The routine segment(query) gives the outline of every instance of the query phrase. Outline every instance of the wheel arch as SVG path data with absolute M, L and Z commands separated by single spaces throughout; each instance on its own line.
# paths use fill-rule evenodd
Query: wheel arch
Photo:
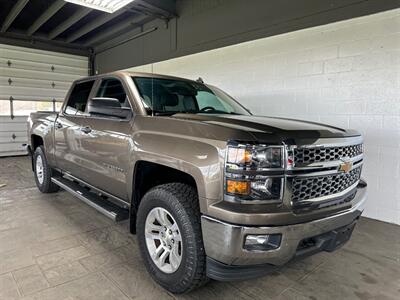
M 28 145 L 28 150 L 31 160 L 31 167 L 33 172 L 35 171 L 34 162 L 34 155 L 36 148 L 40 146 L 44 146 L 44 140 L 42 136 L 35 134 L 31 134 L 29 138 L 30 140 L 30 145 Z
M 199 197 L 199 179 L 196 181 L 197 176 L 167 165 L 144 160 L 140 160 L 135 163 L 132 182 L 132 191 L 130 213 L 130 229 L 131 233 L 136 233 L 136 214 L 141 200 L 148 190 L 156 186 L 163 184 L 176 182 L 179 183 L 183 183 L 193 187 L 196 191 L 196 192 Z
M 37 134 L 31 134 L 30 140 L 31 150 L 34 152 L 36 148 L 40 146 L 44 146 L 44 141 L 43 137 Z

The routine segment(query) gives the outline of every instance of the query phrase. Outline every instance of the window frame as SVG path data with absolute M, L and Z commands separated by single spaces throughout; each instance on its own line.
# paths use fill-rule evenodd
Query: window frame
M 129 95 L 129 90 L 127 86 L 124 81 L 120 78 L 116 76 L 104 76 L 106 77 L 87 78 L 74 82 L 69 91 L 62 106 L 59 114 L 66 117 L 86 118 L 95 119 L 100 119 L 121 122 L 129 122 L 133 119 L 136 114 L 135 110 L 132 107 L 131 98 Z M 128 103 L 132 113 L 130 117 L 125 119 L 121 119 L 104 116 L 92 116 L 87 113 L 87 107 L 86 105 L 84 114 L 78 115 L 72 115 L 65 112 L 68 102 L 73 90 L 77 84 L 84 83 L 90 81 L 94 81 L 92 88 L 87 101 L 95 96 L 101 85 L 102 80 L 106 79 L 114 79 L 119 80 L 122 84 L 128 98 Z
M 85 107 L 85 111 L 81 113 L 84 113 L 82 114 L 68 114 L 66 111 L 71 96 L 73 91 L 78 84 L 82 84 L 88 82 L 93 81 L 93 84 L 87 100 L 86 104 L 88 103 L 89 99 L 93 97 L 94 87 L 95 89 L 97 80 L 94 78 L 87 78 L 85 79 L 74 82 L 67 95 L 65 99 L 65 103 L 63 105 L 62 110 L 61 108 L 62 115 L 70 117 L 86 117 L 86 115 L 83 115 L 86 113 L 87 105 Z
M 117 80 L 121 83 L 126 95 L 131 113 L 130 117 L 125 119 L 113 118 L 114 117 L 103 116 L 91 115 L 87 113 L 87 106 L 85 109 L 85 113 L 84 117 L 92 119 L 102 119 L 120 122 L 129 122 L 133 119 L 135 115 L 135 111 L 133 110 L 130 97 L 128 92 L 129 90 L 124 82 L 125 81 L 120 78 L 115 76 L 105 76 L 96 79 L 91 92 L 89 99 L 95 97 L 101 86 L 102 81 L 105 80 L 112 79 Z
M 129 102 L 130 102 L 128 98 L 128 94 L 126 91 L 126 89 L 123 83 L 119 78 L 116 78 L 108 76 L 107 77 L 101 78 L 97 81 L 99 81 L 97 85 L 96 83 L 96 89 L 94 93 L 94 97 L 105 97 L 103 96 L 99 96 L 97 95 L 101 89 L 104 81 L 111 80 L 118 81 L 121 85 L 125 93 L 125 99 L 128 99 L 128 103 L 130 108 L 132 109 L 132 108 Z M 107 85 L 106 90 L 108 87 Z

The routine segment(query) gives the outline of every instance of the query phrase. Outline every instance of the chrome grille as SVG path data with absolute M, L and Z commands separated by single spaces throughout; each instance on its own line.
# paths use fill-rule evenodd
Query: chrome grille
M 350 158 L 355 157 L 363 153 L 363 144 L 359 144 L 355 145 L 344 146 L 330 147 L 323 147 L 301 148 L 293 148 L 294 161 L 294 165 L 299 164 L 308 164 L 322 162 L 333 161 L 337 161 L 343 158 Z
M 361 171 L 361 166 L 355 168 L 348 173 L 342 173 L 331 175 L 318 176 L 308 177 L 298 177 L 294 178 L 292 185 L 292 202 L 295 204 L 299 202 L 307 200 L 331 195 L 342 192 L 354 184 L 360 179 Z

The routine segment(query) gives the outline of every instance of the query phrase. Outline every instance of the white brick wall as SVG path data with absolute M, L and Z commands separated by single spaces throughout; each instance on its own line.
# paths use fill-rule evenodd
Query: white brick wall
M 205 81 L 219 86 L 238 99 L 246 106 L 258 114 L 280 116 L 285 116 L 318 121 L 361 131 L 365 138 L 366 159 L 363 175 L 369 182 L 369 199 L 365 212 L 366 216 L 389 222 L 400 224 L 400 72 L 400 9 L 258 40 L 153 64 L 153 72 L 192 78 L 202 77 Z M 150 65 L 132 69 L 143 71 L 151 71 Z

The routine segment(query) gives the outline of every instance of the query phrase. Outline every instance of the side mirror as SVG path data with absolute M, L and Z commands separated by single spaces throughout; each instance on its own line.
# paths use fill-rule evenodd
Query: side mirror
M 88 108 L 87 110 L 89 114 L 103 116 L 107 116 L 120 118 L 124 119 L 130 117 L 132 113 L 130 108 L 121 107 L 121 104 L 118 99 L 114 98 L 103 98 L 97 97 L 89 100 L 88 103 Z

